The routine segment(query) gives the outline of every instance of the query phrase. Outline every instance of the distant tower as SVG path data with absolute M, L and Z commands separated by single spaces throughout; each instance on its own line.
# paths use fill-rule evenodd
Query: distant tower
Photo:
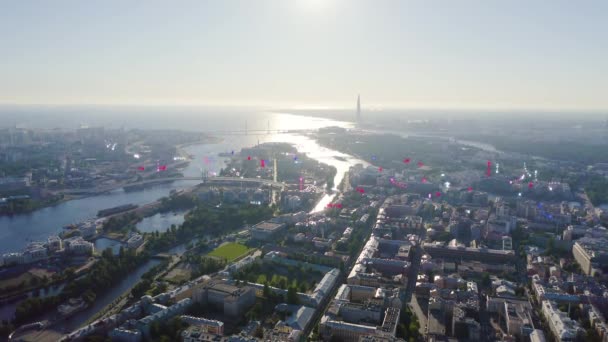
M 360 95 L 358 95 L 357 102 L 357 121 L 360 121 L 361 119 L 361 110 L 360 99 Z

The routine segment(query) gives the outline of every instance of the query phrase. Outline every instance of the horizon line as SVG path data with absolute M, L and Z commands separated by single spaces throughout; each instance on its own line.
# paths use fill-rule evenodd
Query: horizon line
M 302 111 L 306 110 L 317 111 L 348 110 L 356 111 L 356 100 L 353 106 L 341 105 L 280 105 L 258 104 L 244 104 L 182 103 L 73 103 L 22 103 L 0 102 L 0 107 L 109 107 L 164 108 L 237 108 L 258 109 L 268 111 L 281 111 L 285 110 Z M 379 112 L 391 110 L 452 111 L 452 112 L 467 111 L 515 112 L 525 112 L 529 111 L 546 112 L 577 112 L 594 113 L 603 112 L 608 115 L 608 108 L 545 107 L 541 106 L 486 106 L 482 105 L 470 106 L 443 106 L 421 105 L 394 105 L 369 104 L 361 106 L 362 112 Z

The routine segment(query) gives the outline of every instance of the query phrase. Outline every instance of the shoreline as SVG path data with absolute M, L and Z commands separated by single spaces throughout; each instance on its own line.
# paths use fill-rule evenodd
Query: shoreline
M 11 218 L 15 217 L 28 216 L 42 209 L 55 207 L 72 200 L 75 200 L 102 195 L 108 192 L 101 192 L 97 193 L 93 193 L 80 195 L 74 195 L 64 194 L 64 197 L 45 205 L 39 206 L 30 211 L 17 213 L 0 213 L 0 218 L 5 217 Z M 189 159 L 185 161 L 177 161 L 181 163 L 187 162 L 182 166 L 187 167 L 193 160 L 190 156 L 183 148 L 191 146 L 212 144 L 216 144 L 224 140 L 224 139 L 216 137 L 208 137 L 208 138 L 183 144 L 175 145 L 177 152 L 180 156 L 184 156 Z M 120 188 L 128 187 L 131 184 L 127 183 Z M 151 186 L 157 185 L 153 183 L 149 185 Z M 60 190 L 57 194 L 63 194 Z M 73 190 L 71 189 L 63 189 L 66 190 Z

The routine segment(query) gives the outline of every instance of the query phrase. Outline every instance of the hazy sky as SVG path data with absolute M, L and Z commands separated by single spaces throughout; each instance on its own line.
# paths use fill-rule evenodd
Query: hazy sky
M 361 93 L 363 106 L 526 108 L 579 109 L 608 109 L 608 1 L 515 0 L 503 1 L 302 0 L 132 1 L 69 1 L 55 0 L 37 1 L 0 1 L 0 103 L 67 104 L 179 104 L 301 106 L 354 106 L 357 93 Z

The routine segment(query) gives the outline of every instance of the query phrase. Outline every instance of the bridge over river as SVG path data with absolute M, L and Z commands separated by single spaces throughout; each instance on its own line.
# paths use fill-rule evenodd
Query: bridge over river
M 117 189 L 124 188 L 143 186 L 158 183 L 164 183 L 176 181 L 201 181 L 201 183 L 209 184 L 220 183 L 218 184 L 227 183 L 256 183 L 282 189 L 286 187 L 286 183 L 278 182 L 269 179 L 253 178 L 226 177 L 219 176 L 215 177 L 176 177 L 156 178 L 132 183 L 103 186 L 93 188 L 79 189 L 69 189 L 60 192 L 64 194 L 74 195 L 99 194 L 112 191 Z

